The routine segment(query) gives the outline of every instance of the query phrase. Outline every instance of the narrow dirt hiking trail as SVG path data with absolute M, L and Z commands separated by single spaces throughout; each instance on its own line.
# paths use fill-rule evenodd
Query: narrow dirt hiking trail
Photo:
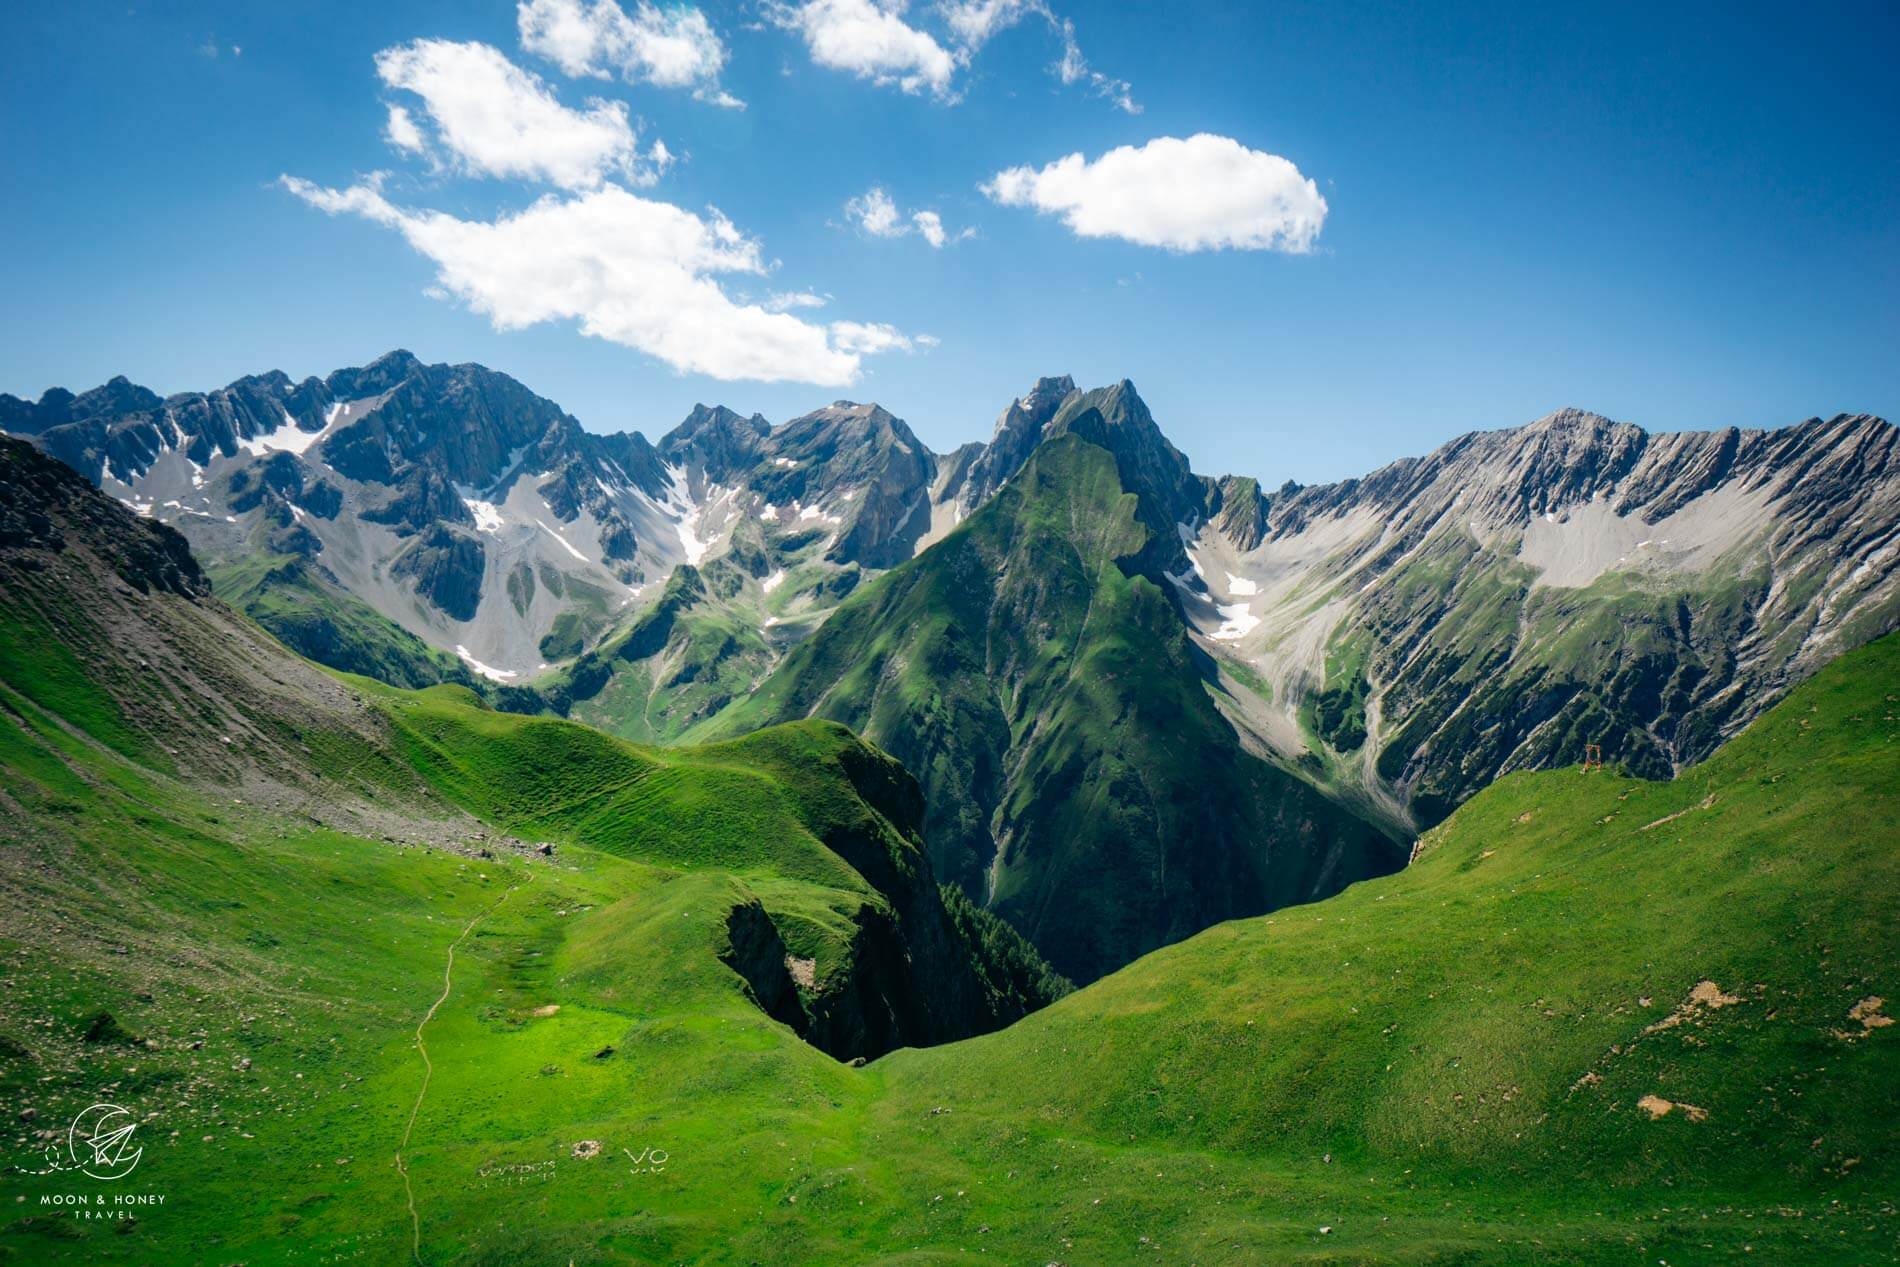
M 420 1265 L 420 1223 L 412 1186 L 404 1155 L 432 1077 L 433 1067 L 427 1052 L 423 1031 L 452 991 L 452 979 L 455 951 L 482 920 L 493 914 L 521 887 L 532 880 L 531 874 L 522 884 L 513 885 L 494 902 L 471 919 L 447 949 L 442 992 L 424 1013 L 415 1030 L 416 1046 L 424 1067 L 424 1075 L 395 1155 L 395 1165 L 402 1177 L 408 1211 L 412 1226 L 412 1259 Z

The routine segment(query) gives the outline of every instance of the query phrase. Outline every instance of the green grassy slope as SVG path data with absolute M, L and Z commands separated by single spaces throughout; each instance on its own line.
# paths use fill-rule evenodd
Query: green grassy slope
M 510 1261 L 493 1189 L 533 1185 L 587 1133 L 630 1142 L 648 1125 L 675 1151 L 698 1150 L 712 1174 L 744 1173 L 744 1154 L 785 1130 L 837 1133 L 836 1104 L 852 1071 L 765 1014 L 754 988 L 734 972 L 733 910 L 756 904 L 771 915 L 781 953 L 809 963 L 814 1039 L 888 1041 L 891 1026 L 968 1023 L 958 1010 L 1008 1005 L 1010 958 L 956 995 L 959 956 L 983 948 L 944 912 L 903 823 L 916 821 L 916 791 L 899 768 L 834 724 L 806 723 L 699 750 L 654 753 L 565 722 L 492 713 L 459 687 L 407 693 L 360 683 L 389 728 L 376 764 L 318 741 L 309 769 L 336 789 L 420 805 L 435 791 L 481 819 L 436 819 L 460 853 L 324 830 L 250 781 L 228 795 L 143 764 L 145 720 L 85 677 L 38 672 L 68 655 L 58 638 L 25 639 L 12 603 L 0 603 L 11 676 L 0 687 L 0 956 L 9 989 L 0 1001 L 0 1076 L 13 1160 L 0 1213 L 0 1262 L 406 1261 L 410 1253 L 407 1196 L 393 1158 L 414 1109 L 405 1161 L 432 1261 L 472 1238 L 482 1261 Z M 146 1150 L 135 1180 L 113 1188 L 49 1168 L 74 1112 L 100 1099 L 133 1106 Z M 714 1183 L 664 1229 L 630 1235 L 624 1258 L 645 1262 L 642 1246 L 705 1245 L 716 1236 L 729 1191 Z M 74 1192 L 162 1193 L 169 1206 L 134 1210 L 137 1222 L 85 1223 L 39 1199 Z M 584 1184 L 553 1211 L 539 1245 L 584 1250 L 601 1193 Z M 509 850 L 509 830 L 557 842 L 551 860 Z M 622 1159 L 592 1159 L 592 1173 L 618 1181 Z M 415 1032 L 426 1016 L 427 1096 Z
M 905 1263 L 1504 1264 L 1877 1263 L 1896 1259 L 1894 1010 L 1900 643 L 1892 638 L 1831 665 L 1708 763 L 1665 785 L 1572 769 L 1507 779 L 1431 832 L 1416 866 L 1321 903 L 1215 928 L 1130 966 L 997 1035 L 851 1066 L 827 1056 L 763 1013 L 732 969 L 734 909 L 771 908 L 795 958 L 876 943 L 835 918 L 877 885 L 875 844 L 901 860 L 916 797 L 883 758 L 830 725 L 796 725 L 694 752 L 654 752 L 548 720 L 494 715 L 456 688 L 363 694 L 259 644 L 217 606 L 123 586 L 66 552 L 0 587 L 0 925 L 0 1262 L 31 1264 Z M 138 1118 L 139 1169 L 113 1184 L 40 1173 L 76 1111 L 106 1098 Z M 83 1221 L 43 1196 L 162 1195 L 128 1221 Z M 357 800 L 390 812 L 355 832 L 310 821 Z M 669 778 L 706 790 L 682 816 L 641 792 Z M 824 850 L 847 861 L 862 885 L 802 878 Z M 557 842 L 551 860 L 509 850 L 508 831 Z M 102 578 L 80 608 L 46 601 L 86 577 Z
M 1330 892 L 1402 862 L 1390 840 L 1301 781 L 1244 753 L 1209 699 L 1177 613 L 1157 586 L 1120 566 L 1143 552 L 1150 538 L 1108 452 L 1071 435 L 1044 445 L 1003 491 L 950 537 L 854 594 L 750 697 L 716 719 L 717 733 L 812 715 L 840 719 L 895 755 L 920 778 L 929 808 L 926 831 L 940 874 L 979 896 L 1037 945 L 1055 966 L 1082 981 L 1217 921 Z
M 356 598 L 325 585 L 313 575 L 309 564 L 298 556 L 266 554 L 222 563 L 208 570 L 217 595 L 301 655 L 335 669 L 372 677 L 401 687 L 421 687 L 445 682 L 478 688 L 482 683 L 454 656 L 435 649 Z
M 997 1036 L 888 1061 L 895 1123 L 933 1104 L 956 1108 L 955 1144 L 976 1151 L 1021 1131 L 1251 1155 L 1266 1169 L 1338 1175 L 1330 1214 L 1341 1254 L 1398 1254 L 1406 1234 L 1376 1218 L 1375 1184 L 1403 1206 L 1427 1192 L 1491 1206 L 1506 1228 L 1546 1221 L 1628 1232 L 1630 1261 L 1723 1262 L 1772 1234 L 1785 1242 L 1777 1261 L 1892 1262 L 1900 1171 L 1900 1031 L 1886 1025 L 1900 982 L 1900 639 L 1888 638 L 1829 667 L 1707 762 L 1664 784 L 1574 769 L 1512 776 L 1486 790 L 1425 837 L 1412 867 L 1323 903 L 1222 926 L 1150 956 Z M 1552 1243 L 1515 1261 L 1593 1261 L 1593 1254 Z M 1263 1249 L 1277 1240 L 1268 1229 L 1249 1228 L 1238 1239 Z M 1212 1226 L 1192 1252 L 1214 1254 Z M 1491 1237 L 1467 1227 L 1474 1254 Z M 1057 1061 L 1061 1079 L 1033 1076 Z
M 1431 836 L 1417 867 L 1319 904 L 1220 927 L 1145 959 L 998 1035 L 851 1067 L 830 1060 L 761 1014 L 719 962 L 721 914 L 748 884 L 716 870 L 657 867 L 608 852 L 564 847 L 553 865 L 472 858 L 278 826 L 256 811 L 192 799 L 93 746 L 47 761 L 64 732 L 9 693 L 5 786 L 39 822 L 61 821 L 59 769 L 122 779 L 29 848 L 35 921 L 6 936 L 4 1095 L 53 1123 L 102 1093 L 139 1109 L 147 1154 L 124 1190 L 167 1195 L 126 1231 L 39 1208 L 38 1194 L 75 1188 L 63 1178 L 9 1174 L 0 1254 L 25 1262 L 724 1263 L 999 1261 L 1397 1264 L 1886 1263 L 1895 1253 L 1893 1030 L 1861 1002 L 1887 989 L 1896 969 L 1892 847 L 1900 648 L 1887 642 L 1837 663 L 1712 762 L 1667 785 L 1568 771 L 1517 777 L 1477 798 Z M 440 993 L 453 942 L 452 988 L 423 1033 L 433 1069 L 404 1157 L 415 1198 L 418 1253 L 394 1151 L 423 1084 L 414 1028 Z M 102 1006 L 149 1048 L 75 1037 Z M 15 1164 L 35 1163 L 30 1122 L 16 1130 Z M 1679 1106 L 1657 1119 L 1637 1106 L 1649 1094 Z

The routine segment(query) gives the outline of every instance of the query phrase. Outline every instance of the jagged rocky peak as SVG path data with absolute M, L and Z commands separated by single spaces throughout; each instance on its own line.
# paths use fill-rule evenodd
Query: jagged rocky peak
M 1642 429 L 1581 410 L 1566 407 L 1515 431 L 1498 433 L 1489 448 L 1496 454 L 1478 474 L 1484 494 L 1474 508 L 1507 522 L 1520 521 L 1606 493 L 1635 467 L 1649 438 Z
M 1632 425 L 1619 423 L 1601 414 L 1572 406 L 1563 406 L 1519 428 L 1505 428 L 1528 434 L 1551 433 L 1574 435 L 1600 436 Z
M 365 395 L 379 400 L 375 408 L 342 427 L 326 441 L 332 464 L 357 480 L 390 483 L 410 464 L 430 464 L 452 481 L 479 486 L 506 474 L 512 457 L 525 448 L 543 443 L 555 427 L 558 448 L 570 448 L 579 443 L 581 427 L 555 403 L 537 395 L 507 375 L 476 365 L 422 365 L 406 353 L 391 353 L 346 380 L 357 399 Z
M 928 451 L 903 420 L 875 402 L 863 403 L 842 400 L 794 419 L 771 434 L 769 449 L 773 458 L 793 461 L 829 463 L 841 458 L 881 462 L 895 455 L 927 463 Z M 866 450 L 856 455 L 847 451 L 853 448 Z
M 1009 404 L 998 417 L 990 444 L 977 449 L 966 465 L 956 486 L 950 489 L 967 512 L 984 503 L 1020 469 L 1043 438 L 1049 424 L 1063 404 L 1076 390 L 1073 379 L 1067 375 L 1040 378 L 1029 392 Z
M 765 452 L 767 461 L 759 467 L 750 484 L 770 505 L 818 510 L 838 528 L 825 555 L 834 562 L 887 568 L 909 557 L 930 525 L 929 490 L 936 471 L 936 459 L 904 421 L 876 403 L 841 401 L 789 421 L 770 435 Z
M 723 483 L 757 465 L 772 427 L 762 415 L 755 413 L 747 417 L 724 406 L 709 406 L 698 403 L 683 421 L 664 436 L 657 447 L 659 454 L 669 464 L 695 468 L 711 482 Z
M 406 349 L 396 349 L 377 358 L 363 367 L 341 369 L 332 374 L 327 382 L 330 389 L 339 395 L 362 396 L 379 394 L 392 390 L 425 368 L 420 359 Z M 461 368 L 480 369 L 484 367 L 469 365 Z
M 1294 489 L 1272 498 L 1267 535 L 1297 534 L 1316 521 L 1359 508 L 1419 525 L 1434 521 L 1454 508 L 1463 519 L 1501 528 L 1521 527 L 1542 516 L 1613 494 L 1640 464 L 1652 439 L 1639 427 L 1576 408 L 1562 408 L 1519 427 L 1467 433 L 1423 457 L 1401 459 L 1358 479 Z
M 898 438 L 914 441 L 915 437 L 910 435 L 908 425 L 877 402 L 857 402 L 841 399 L 788 422 L 781 433 L 781 443 L 785 434 L 831 428 L 841 435 L 880 435 L 886 433 L 902 433 Z
M 1138 495 L 1141 517 L 1155 538 L 1143 568 L 1155 573 L 1174 570 L 1185 562 L 1175 525 L 1200 520 L 1206 509 L 1206 490 L 1191 470 L 1189 461 L 1164 435 L 1131 380 L 1125 379 L 1111 386 L 1068 394 L 1044 431 L 1045 438 L 1072 433 L 1111 452 L 1125 490 Z
M 101 416 L 112 416 L 156 410 L 163 402 L 158 394 L 120 375 L 98 387 L 77 395 L 64 388 L 48 388 L 36 403 L 0 392 L 0 429 L 19 435 L 36 435 L 51 427 Z
M 1296 527 L 1329 501 L 1370 503 L 1378 509 L 1415 518 L 1423 511 L 1445 509 L 1458 497 L 1459 513 L 1496 527 L 1514 528 L 1597 501 L 1603 501 L 1618 514 L 1653 524 L 1724 484 L 1763 490 L 1789 482 L 1813 509 L 1860 495 L 1853 485 L 1860 476 L 1893 470 L 1895 428 L 1869 415 L 1841 415 L 1774 430 L 1728 428 L 1651 434 L 1637 426 L 1578 409 L 1560 409 L 1522 427 L 1463 435 L 1426 457 L 1396 462 L 1361 480 L 1306 490 L 1291 506 L 1287 522 Z
M 1039 378 L 1034 388 L 1017 402 L 1022 409 L 1032 414 L 1043 409 L 1052 410 L 1077 389 L 1072 376 L 1064 374 L 1057 376 L 1046 376 Z

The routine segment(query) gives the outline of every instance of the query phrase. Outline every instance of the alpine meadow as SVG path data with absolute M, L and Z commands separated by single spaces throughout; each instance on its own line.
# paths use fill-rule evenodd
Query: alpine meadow
M 1062 0 L 496 0 L 463 9 L 96 5 L 88 1 L 0 15 L 19 73 L 0 86 L 10 164 L 0 437 L 0 1264 L 215 1267 L 955 1264 L 1414 1267 L 1900 1264 L 1900 430 L 1900 96 L 1892 9 L 1844 2 L 1819 13 L 1184 5 L 1169 10 Z

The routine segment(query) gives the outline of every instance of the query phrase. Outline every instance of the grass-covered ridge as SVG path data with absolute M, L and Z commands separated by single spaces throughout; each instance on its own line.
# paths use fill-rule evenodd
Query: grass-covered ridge
M 456 657 L 432 647 L 367 604 L 321 581 L 310 562 L 297 555 L 260 554 L 222 562 L 208 570 L 217 595 L 299 654 L 333 668 L 370 677 L 401 687 L 422 687 L 446 681 L 476 688 L 482 684 Z

